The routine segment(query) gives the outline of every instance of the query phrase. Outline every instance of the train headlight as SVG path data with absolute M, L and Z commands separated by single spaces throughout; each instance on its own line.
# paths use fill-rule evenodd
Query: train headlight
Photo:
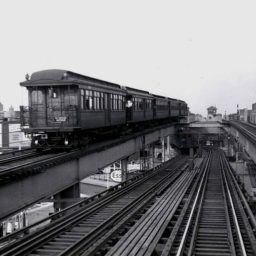
M 69 143 L 67 139 L 65 139 L 64 143 L 66 147 L 68 144 Z

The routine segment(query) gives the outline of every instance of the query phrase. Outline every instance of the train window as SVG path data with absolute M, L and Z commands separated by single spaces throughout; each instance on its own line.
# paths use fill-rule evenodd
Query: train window
M 104 94 L 102 93 L 100 93 L 100 109 L 103 110 L 104 108 Z
M 126 109 L 125 108 L 126 100 L 124 96 L 122 98 L 122 110 Z
M 133 106 L 134 110 L 137 110 L 137 98 L 134 98 L 134 102 Z
M 152 101 L 150 100 L 148 100 L 148 109 L 152 109 Z
M 49 97 L 52 98 L 58 98 L 59 94 L 56 88 L 52 88 L 52 87 L 48 89 Z
M 119 109 L 119 105 L 118 100 L 119 100 L 118 95 L 114 94 L 112 94 L 110 95 L 111 103 L 111 109 L 114 110 L 118 110 Z
M 133 107 L 134 104 L 133 104 L 132 100 L 127 100 L 126 105 L 127 108 L 129 108 Z
M 117 109 L 120 110 L 121 110 L 121 95 L 117 95 Z
M 122 110 L 126 109 L 125 108 L 126 100 L 124 96 L 122 96 Z
M 97 110 L 100 110 L 100 94 L 98 91 L 96 94 L 96 106 Z
M 52 93 L 52 98 L 57 98 L 57 93 L 58 92 L 54 91 Z
M 113 94 L 110 94 L 110 107 L 112 111 L 114 108 L 113 98 Z
M 95 91 L 94 92 L 94 108 L 95 110 L 99 110 L 100 108 L 100 93 Z
M 92 110 L 93 108 L 93 98 L 92 91 L 88 90 L 86 90 L 85 106 L 87 110 Z
M 143 103 L 143 99 L 139 99 L 139 107 L 138 105 L 139 109 L 139 110 L 143 110 L 144 108 Z
M 116 110 L 116 95 L 113 94 L 113 99 L 112 97 L 113 105 L 113 110 Z
M 122 110 L 122 96 L 120 95 L 118 95 L 118 110 Z
M 85 90 L 81 89 L 81 109 L 85 109 L 85 96 L 84 91 Z
M 40 90 L 32 90 L 31 95 L 31 99 L 32 103 L 42 104 L 43 102 L 43 92 Z
M 136 110 L 143 110 L 144 109 L 143 100 L 144 99 L 138 98 L 134 98 L 133 101 L 133 109 Z
M 118 95 L 114 95 L 114 98 L 115 110 L 118 110 Z
M 108 107 L 108 94 L 104 94 L 104 107 L 107 111 Z

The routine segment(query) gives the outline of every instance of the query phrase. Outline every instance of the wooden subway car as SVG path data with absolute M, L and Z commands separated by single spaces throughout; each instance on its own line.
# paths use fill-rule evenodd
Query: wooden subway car
M 87 135 L 93 132 L 102 132 L 113 129 L 115 127 L 124 127 L 130 124 L 134 124 L 174 118 L 178 119 L 186 117 L 188 112 L 187 104 L 183 101 L 150 94 L 149 92 L 128 87 L 81 75 L 70 71 L 62 70 L 44 70 L 32 74 L 30 78 L 20 84 L 28 89 L 29 107 L 21 106 L 21 122 L 25 133 L 32 135 L 32 146 L 40 148 L 49 147 L 63 147 L 78 146 L 79 143 L 84 143 L 88 139 Z

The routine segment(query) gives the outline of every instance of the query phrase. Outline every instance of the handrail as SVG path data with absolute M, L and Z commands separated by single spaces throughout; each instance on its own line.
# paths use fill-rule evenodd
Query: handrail
M 223 175 L 226 186 L 227 191 L 229 199 L 229 200 L 231 207 L 232 213 L 235 223 L 236 228 L 238 235 L 241 248 L 242 252 L 243 255 L 245 256 L 247 255 L 243 239 L 241 233 L 241 232 L 238 221 L 236 212 L 234 206 L 233 200 L 231 195 L 228 183 L 226 177 L 226 173 L 225 175 L 223 164 L 222 165 L 222 171 L 224 175 Z

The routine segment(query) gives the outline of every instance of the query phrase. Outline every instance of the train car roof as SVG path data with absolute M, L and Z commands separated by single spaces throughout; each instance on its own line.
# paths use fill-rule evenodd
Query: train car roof
M 20 83 L 21 86 L 29 87 L 30 86 L 38 86 L 36 85 L 45 86 L 49 86 L 49 82 L 52 85 L 57 85 L 75 83 L 89 83 L 97 85 L 105 86 L 117 89 L 121 89 L 121 86 L 117 84 L 94 78 L 86 76 L 70 71 L 64 70 L 53 69 L 51 70 L 46 70 L 35 72 L 31 75 L 31 78 L 26 81 Z
M 178 101 L 178 99 L 168 97 L 168 100 Z
M 180 101 L 181 103 L 188 104 L 186 102 L 182 100 L 177 100 Z
M 152 95 L 147 91 L 142 90 L 126 86 L 121 87 L 128 93 L 130 94 L 134 94 L 142 96 L 144 96 L 152 98 Z
M 168 100 L 168 98 L 164 96 L 157 95 L 153 94 L 151 94 L 152 96 L 158 98 Z

